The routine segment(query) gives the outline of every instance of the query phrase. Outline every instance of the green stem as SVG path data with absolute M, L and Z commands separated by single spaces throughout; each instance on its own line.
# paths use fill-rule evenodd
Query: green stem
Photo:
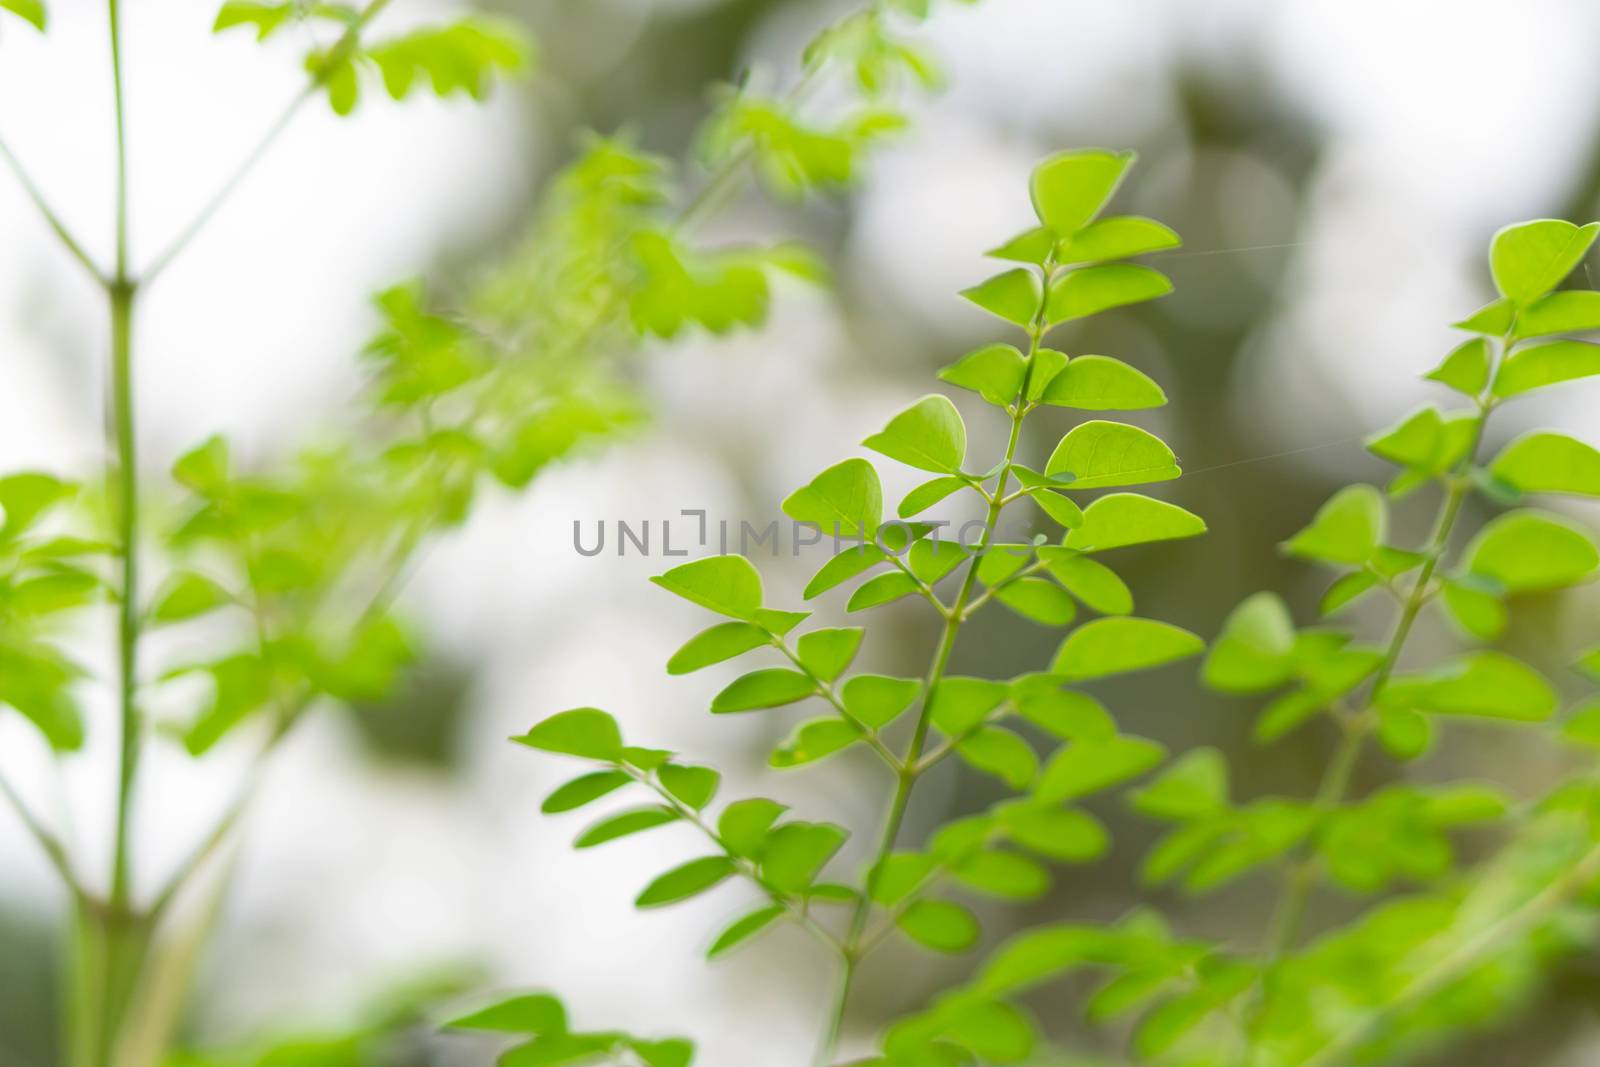
M 106 276 L 84 247 L 71 232 L 51 206 L 39 187 L 3 138 L 0 138 L 0 158 L 12 172 L 25 193 L 33 203 L 48 226 L 75 260 L 82 265 L 97 282 L 104 283 Z
M 922 703 L 906 754 L 902 759 L 879 843 L 871 859 L 863 895 L 854 908 L 842 952 L 843 963 L 816 1057 L 817 1067 L 827 1067 L 837 1046 L 859 965 L 879 870 L 896 845 L 914 786 L 927 767 L 920 765 L 932 724 L 930 712 L 963 624 L 969 616 L 967 610 L 976 582 L 982 552 L 991 546 L 1004 504 L 1005 491 L 1020 438 L 1021 425 L 1026 413 L 1026 375 L 1022 392 L 1011 414 L 1011 425 L 1003 462 L 985 520 L 981 544 L 968 562 L 959 591 L 945 615 L 942 633 L 926 678 Z M 1037 320 L 1029 327 L 1030 347 L 1028 362 L 1029 372 L 1043 332 L 1043 324 Z
M 1320 782 L 1314 802 L 1319 818 L 1340 807 L 1348 794 L 1354 768 L 1376 719 L 1376 702 L 1393 676 L 1420 613 L 1433 596 L 1432 585 L 1470 490 L 1469 472 L 1481 447 L 1487 419 L 1495 404 L 1488 392 L 1478 398 L 1479 415 L 1467 450 L 1456 468 L 1448 476 L 1446 490 L 1416 578 L 1402 604 L 1401 612 L 1371 685 L 1365 710 L 1347 721 L 1345 733 Z M 1298 945 L 1315 879 L 1307 846 L 1298 857 L 1270 921 L 1266 967 L 1252 994 L 1254 1008 L 1247 1015 L 1254 1024 L 1263 1008 L 1266 974 Z M 1510 333 L 1501 345 L 1501 358 L 1510 353 Z M 1493 366 L 1488 381 L 1494 381 Z

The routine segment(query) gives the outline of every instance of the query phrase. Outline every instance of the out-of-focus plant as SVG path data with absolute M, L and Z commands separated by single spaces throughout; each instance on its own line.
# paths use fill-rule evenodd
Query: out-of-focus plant
M 1600 292 L 1555 289 L 1586 254 L 1600 228 L 1543 220 L 1508 227 L 1494 238 L 1489 260 L 1501 297 L 1457 326 L 1472 335 L 1426 377 L 1466 399 L 1456 408 L 1425 407 L 1367 442 L 1372 453 L 1400 468 L 1387 496 L 1400 499 L 1434 485 L 1440 499 L 1430 535 L 1415 549 L 1389 543 L 1389 501 L 1380 489 L 1362 484 L 1339 491 L 1284 548 L 1339 572 L 1320 605 L 1331 616 L 1369 594 L 1393 599 L 1397 621 L 1381 643 L 1329 626 L 1296 627 L 1284 602 L 1272 592 L 1254 595 L 1233 611 L 1204 664 L 1205 683 L 1227 694 L 1279 693 L 1255 722 L 1255 738 L 1265 745 L 1320 718 L 1336 723 L 1340 740 L 1312 797 L 1233 798 L 1225 756 L 1211 747 L 1192 750 L 1130 799 L 1136 810 L 1171 826 L 1144 862 L 1144 881 L 1205 895 L 1254 872 L 1282 878 L 1278 903 L 1256 948 L 1177 934 L 1155 913 L 1137 913 L 1116 930 L 1074 925 L 1027 933 L 999 951 L 954 1003 L 980 1002 L 998 988 L 1024 988 L 1086 969 L 1106 976 L 1087 1004 L 1091 1019 L 1129 1021 L 1137 1061 L 1188 1067 L 1314 1067 L 1397 1062 L 1502 1016 L 1562 953 L 1594 942 L 1600 873 L 1600 785 L 1591 756 L 1600 743 L 1600 707 L 1592 698 L 1565 717 L 1559 735 L 1591 757 L 1543 795 L 1520 799 L 1487 782 L 1417 780 L 1360 794 L 1353 789 L 1358 759 L 1373 746 L 1400 761 L 1423 761 L 1443 723 L 1460 716 L 1545 735 L 1562 702 L 1556 686 L 1525 662 L 1484 645 L 1500 638 L 1517 597 L 1565 589 L 1600 576 L 1600 549 L 1591 530 L 1527 502 L 1547 493 L 1600 498 L 1600 450 L 1564 434 L 1536 430 L 1512 440 L 1492 460 L 1482 455 L 1486 422 L 1501 407 L 1537 390 L 1600 374 L 1600 346 L 1566 336 L 1600 330 Z M 1426 613 L 1439 613 L 1473 646 L 1428 667 L 1409 662 L 1407 643 Z M 1377 902 L 1349 922 L 1307 940 L 1307 906 L 1320 886 Z M 1500 828 L 1505 844 L 1469 870 L 1457 868 L 1455 836 L 1479 828 Z M 1472 494 L 1503 510 L 1466 538 L 1458 528 Z M 1600 677 L 1600 655 L 1589 653 L 1579 669 Z
M 116 118 L 115 262 L 103 268 L 77 239 L 2 141 L 2 157 L 67 250 L 104 290 L 110 312 L 109 423 L 113 445 L 105 479 L 81 486 L 35 471 L 0 477 L 0 703 L 27 717 L 62 757 L 86 741 L 79 695 L 93 680 L 65 652 L 65 639 L 109 604 L 117 614 L 113 688 L 120 727 L 108 886 L 87 880 L 61 831 L 2 778 L 0 788 L 72 893 L 74 922 L 69 1048 L 74 1065 L 140 1067 L 163 1059 L 192 951 L 165 948 L 173 910 L 231 843 L 271 752 L 316 703 L 376 699 L 389 691 L 413 656 L 414 636 L 394 615 L 393 600 L 429 539 L 464 521 L 485 481 L 520 490 L 548 465 L 628 428 L 641 409 L 613 360 L 650 336 L 672 338 L 693 325 L 718 333 L 763 321 L 774 268 L 816 277 L 816 262 L 793 246 L 699 248 L 690 233 L 734 191 L 751 164 L 785 195 L 846 183 L 858 173 L 864 152 L 898 127 L 889 95 L 898 83 L 933 80 L 932 67 L 902 30 L 927 13 L 915 0 L 877 3 L 830 28 L 807 53 L 805 78 L 792 92 L 763 101 L 732 91 L 720 103 L 705 141 L 707 177 L 693 197 L 679 197 L 670 161 L 639 152 L 624 138 L 593 137 L 550 184 L 527 241 L 452 307 L 410 282 L 378 295 L 379 331 L 363 354 L 369 383 L 343 437 L 271 467 L 245 468 L 218 435 L 184 453 L 154 490 L 141 482 L 134 390 L 135 322 L 141 296 L 204 230 L 296 115 L 318 98 L 346 116 L 373 82 L 397 100 L 422 92 L 483 98 L 497 77 L 526 67 L 532 48 L 512 26 L 476 14 L 382 38 L 372 28 L 391 0 L 349 5 L 229 0 L 213 26 L 277 46 L 291 24 L 321 41 L 305 55 L 306 84 L 227 181 L 159 253 L 137 266 L 129 249 L 121 1 L 108 3 Z M 164 876 L 138 869 L 132 824 L 143 752 L 166 734 L 200 758 L 225 741 L 257 750 L 248 779 L 193 850 Z M 153 664 L 145 638 L 163 627 L 185 627 L 187 659 Z M 858 88 L 843 109 L 807 106 L 809 92 L 838 73 Z M 0 8 L 45 29 L 46 9 L 36 0 L 4 0 Z M 155 709 L 192 707 L 153 723 Z
M 942 372 L 945 382 L 976 394 L 1004 415 L 1009 432 L 1002 456 L 972 462 L 963 418 L 944 394 L 925 396 L 863 442 L 867 448 L 935 477 L 910 491 L 887 521 L 879 476 L 869 460 L 852 458 L 822 472 L 782 504 L 792 520 L 859 543 L 830 557 L 804 590 L 808 600 L 867 575 L 848 598 L 847 611 L 865 611 L 905 598 L 923 599 L 942 624 L 923 677 L 848 672 L 867 634 L 862 627 L 803 628 L 810 614 L 767 604 L 758 570 L 742 555 L 713 556 L 668 570 L 655 583 L 726 619 L 691 639 L 666 665 L 674 676 L 763 650 L 782 663 L 743 674 L 710 699 L 712 714 L 750 713 L 811 701 L 824 713 L 800 723 L 769 757 L 774 769 L 801 767 L 857 746 L 875 754 L 891 785 L 881 830 L 859 879 L 828 868 L 850 834 L 843 826 L 793 817 L 781 803 L 761 797 L 733 800 L 712 814 L 721 774 L 662 750 L 626 744 L 612 715 L 590 707 L 560 712 L 516 739 L 525 745 L 590 761 L 593 769 L 552 792 L 543 807 L 549 813 L 573 811 L 624 790 L 647 801 L 603 816 L 580 833 L 575 846 L 586 849 L 661 826 L 684 825 L 700 832 L 710 850 L 651 880 L 635 901 L 643 909 L 675 904 L 731 881 L 747 881 L 758 899 L 711 941 L 708 956 L 718 958 L 780 923 L 798 924 L 837 962 L 838 980 L 818 1042 L 817 1063 L 833 1063 L 859 963 L 884 940 L 900 935 L 933 952 L 960 953 L 977 942 L 980 922 L 961 896 L 1032 900 L 1050 889 L 1053 864 L 1089 864 L 1109 845 L 1106 828 L 1076 802 L 1145 774 L 1164 758 L 1161 745 L 1120 731 L 1110 713 L 1079 685 L 1199 655 L 1204 642 L 1186 630 L 1133 615 L 1133 593 L 1103 560 L 1119 548 L 1201 534 L 1205 523 L 1175 505 L 1133 492 L 1105 493 L 1081 509 L 1073 493 L 1172 480 L 1181 473 L 1172 451 L 1152 433 L 1122 422 L 1088 418 L 1061 437 L 1038 470 L 1021 459 L 1024 421 L 1045 406 L 1096 412 L 1156 408 L 1167 400 L 1157 383 L 1125 362 L 1102 355 L 1069 355 L 1044 343 L 1056 327 L 1169 292 L 1165 276 L 1128 258 L 1178 245 L 1177 235 L 1157 221 L 1134 216 L 1098 217 L 1132 162 L 1131 154 L 1091 150 L 1056 155 L 1034 170 L 1031 189 L 1039 224 L 990 253 L 1017 265 L 964 292 L 975 304 L 1021 330 L 1027 343 L 985 345 Z M 1036 954 L 1012 959 L 971 995 L 945 999 L 888 1031 L 875 1063 L 911 1065 L 1021 1060 L 1034 1048 L 1037 1026 L 1009 994 L 1041 962 Z M 1007 680 L 949 675 L 947 669 L 962 629 L 994 603 L 1048 628 L 1069 629 L 1084 608 L 1098 616 L 1069 630 L 1046 669 Z M 952 756 L 997 780 L 1011 795 L 979 813 L 943 825 L 926 841 L 905 841 L 901 828 L 920 780 Z M 503 1064 L 574 1062 L 563 1025 L 533 1018 Z M 919 515 L 957 493 L 981 500 L 985 517 L 948 537 Z M 1005 511 L 1027 501 L 1065 533 L 1007 541 Z

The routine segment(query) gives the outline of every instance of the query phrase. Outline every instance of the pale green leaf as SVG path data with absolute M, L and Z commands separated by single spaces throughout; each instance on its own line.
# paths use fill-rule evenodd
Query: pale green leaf
M 1083 525 L 1069 532 L 1063 543 L 1066 547 L 1083 552 L 1095 552 L 1159 541 L 1194 537 L 1206 532 L 1206 523 L 1197 516 L 1174 504 L 1134 493 L 1115 493 L 1098 498 L 1085 508 Z
M 717 855 L 695 859 L 666 872 L 652 881 L 635 900 L 635 907 L 643 909 L 670 905 L 696 896 L 713 888 L 732 875 L 735 869 L 732 861 L 727 856 Z
M 865 446 L 916 468 L 944 474 L 958 473 L 965 458 L 967 440 L 965 426 L 953 403 L 941 394 L 930 394 L 894 417 L 883 431 L 868 438 L 863 442 Z
M 1182 473 L 1171 450 L 1158 438 L 1144 430 L 1125 424 L 1100 420 L 1094 420 L 1080 424 L 1063 437 L 1047 462 L 1045 473 L 1050 476 L 1069 474 L 1074 476 L 1069 488 L 1076 490 L 1155 482 L 1177 478 Z
M 1026 268 L 1016 268 L 995 276 L 976 286 L 963 290 L 960 294 L 979 307 L 1002 319 L 1029 328 L 1038 314 L 1043 297 L 1041 281 L 1037 273 Z
M 683 675 L 738 656 L 744 653 L 771 643 L 771 636 L 758 626 L 744 622 L 728 622 L 713 626 L 692 638 L 669 659 L 666 669 L 670 675 Z
M 1388 518 L 1387 507 L 1382 494 L 1371 485 L 1354 485 L 1341 490 L 1320 508 L 1311 525 L 1285 543 L 1284 549 L 1294 555 L 1342 565 L 1361 566 L 1373 556 L 1386 535 Z
M 1053 378 L 1041 396 L 1043 403 L 1083 410 L 1134 410 L 1158 407 L 1168 402 L 1165 393 L 1156 382 L 1132 366 L 1110 357 L 1097 355 L 1083 355 L 1072 359 Z
M 1526 304 L 1548 292 L 1563 280 L 1581 260 L 1600 231 L 1600 222 L 1580 227 L 1563 220 L 1543 219 L 1506 226 L 1493 237 L 1490 254 L 1491 273 L 1501 294 L 1518 304 Z
M 1087 224 L 1108 201 L 1136 157 L 1132 152 L 1115 152 L 1099 149 L 1085 149 L 1057 153 L 1034 167 L 1030 182 L 1030 193 L 1035 211 L 1041 222 L 1061 238 L 1069 238 Z
M 541 805 L 541 811 L 549 815 L 576 809 L 603 797 L 634 780 L 626 773 L 619 770 L 608 770 L 589 773 L 572 780 L 554 790 Z
M 762 605 L 762 587 L 759 573 L 749 560 L 736 554 L 710 557 L 681 565 L 650 579 L 653 583 L 683 598 L 721 614 L 748 621 Z
M 1560 433 L 1535 430 L 1518 438 L 1505 447 L 1489 468 L 1490 474 L 1523 493 L 1543 492 L 1571 494 L 1600 497 L 1600 450 Z
M 1515 594 L 1565 587 L 1590 578 L 1600 565 L 1600 549 L 1582 527 L 1557 515 L 1522 509 L 1499 516 L 1482 529 L 1464 552 L 1465 565 L 1470 573 L 1492 580 L 1508 593 Z
M 796 649 L 798 657 L 805 669 L 825 681 L 831 682 L 843 673 L 855 656 L 864 635 L 864 629 L 857 627 L 818 630 L 802 635 L 798 640 Z
M 786 668 L 768 668 L 749 673 L 733 681 L 713 698 L 710 709 L 713 714 L 721 714 L 764 709 L 793 703 L 813 695 L 816 691 L 815 683 L 806 674 Z
M 1045 318 L 1052 325 L 1081 318 L 1114 308 L 1142 302 L 1163 296 L 1172 291 L 1172 282 L 1158 271 L 1136 264 L 1110 264 L 1082 268 L 1057 276 L 1051 283 L 1046 299 Z
M 825 534 L 840 537 L 870 536 L 878 528 L 882 515 L 882 492 L 879 477 L 870 462 L 856 458 L 842 462 L 822 472 L 807 485 L 791 494 L 782 504 L 783 512 L 797 522 L 811 523 Z
M 953 902 L 924 899 L 916 901 L 896 919 L 897 926 L 911 939 L 924 946 L 939 952 L 954 953 L 965 951 L 976 942 L 979 932 L 978 921 L 967 908 Z
M 951 384 L 979 393 L 989 403 L 1005 408 L 1015 400 L 1021 391 L 1028 365 L 1021 352 L 1009 344 L 991 344 L 970 353 L 956 363 L 942 370 L 938 377 Z
M 1600 375 L 1600 346 L 1582 341 L 1562 340 L 1532 346 L 1516 351 L 1504 362 L 1495 376 L 1493 391 L 1497 397 L 1508 398 L 1537 389 L 1573 380 Z
M 1080 681 L 1155 667 L 1204 652 L 1204 642 L 1194 634 L 1166 623 L 1134 617 L 1111 617 L 1094 620 L 1078 628 L 1064 640 L 1054 659 L 1051 671 L 1071 681 Z
M 1178 234 L 1160 222 L 1140 216 L 1112 216 L 1091 223 L 1061 242 L 1056 250 L 1056 262 L 1063 264 L 1091 263 L 1125 258 L 1146 253 L 1178 247 L 1182 244 Z
M 605 762 L 615 762 L 622 757 L 622 739 L 614 717 L 599 709 L 586 707 L 560 712 L 538 723 L 526 734 L 512 739 L 531 748 Z

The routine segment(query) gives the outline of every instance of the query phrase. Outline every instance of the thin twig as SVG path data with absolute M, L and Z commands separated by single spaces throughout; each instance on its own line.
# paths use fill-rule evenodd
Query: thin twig
M 68 228 L 51 206 L 39 187 L 3 138 L 0 138 L 0 158 L 12 172 L 19 184 L 38 210 L 44 220 L 74 259 L 84 267 L 95 281 L 103 286 L 108 284 L 108 276 L 94 261 L 92 257 Z

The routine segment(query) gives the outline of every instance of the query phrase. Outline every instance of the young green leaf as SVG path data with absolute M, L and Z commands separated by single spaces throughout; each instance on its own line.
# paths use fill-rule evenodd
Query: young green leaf
M 1275 593 L 1262 592 L 1250 596 L 1230 614 L 1204 665 L 1203 678 L 1207 685 L 1224 692 L 1253 693 L 1275 688 L 1288 680 L 1294 669 L 1295 628 L 1287 606 Z
M 959 736 L 977 727 L 1008 698 L 1010 691 L 1006 685 L 985 679 L 960 676 L 946 676 L 932 693 L 929 719 L 938 729 L 950 736 Z
M 1600 497 L 1600 450 L 1563 434 L 1535 430 L 1512 441 L 1491 464 L 1489 471 L 1497 479 L 1524 493 L 1547 492 Z
M 1556 712 L 1559 698 L 1552 688 L 1534 669 L 1503 653 L 1487 650 L 1466 654 L 1434 670 L 1395 677 L 1378 697 L 1386 707 L 1405 708 L 1442 714 L 1468 715 L 1523 721 L 1543 721 Z
M 1093 610 L 1106 615 L 1125 615 L 1131 612 L 1134 606 L 1131 590 L 1115 572 L 1095 560 L 1058 546 L 1041 546 L 1038 550 L 1039 558 L 1046 561 L 1048 572 L 1080 601 Z
M 1013 346 L 1006 344 L 990 344 L 963 357 L 960 361 L 942 370 L 938 377 L 951 384 L 979 393 L 989 403 L 1002 407 L 1010 404 L 1019 396 L 1027 371 L 1027 365 L 1021 352 Z
M 1049 891 L 1051 880 L 1048 870 L 1035 861 L 1019 854 L 995 850 L 978 851 L 953 865 L 950 872 L 953 878 L 967 888 L 987 895 L 1018 900 L 1036 899 Z
M 863 443 L 867 447 L 915 468 L 946 474 L 958 473 L 965 458 L 967 440 L 965 426 L 953 403 L 941 394 L 930 394 L 893 418 L 884 430 L 867 438 Z
M 782 504 L 783 512 L 795 521 L 814 524 L 822 533 L 842 537 L 872 536 L 881 522 L 883 501 L 879 478 L 871 463 L 856 457 L 825 470 L 804 487 L 791 494 Z
M 1520 510 L 1502 515 L 1485 526 L 1464 552 L 1465 565 L 1470 573 L 1492 580 L 1508 593 L 1517 594 L 1565 587 L 1590 578 L 1600 566 L 1600 549 L 1582 527 L 1559 516 L 1530 510 Z
M 1284 544 L 1285 551 L 1298 556 L 1341 565 L 1361 566 L 1371 558 L 1386 536 L 1388 519 L 1387 508 L 1381 493 L 1370 485 L 1355 485 L 1343 489 L 1320 508 L 1311 525 Z
M 860 674 L 848 679 L 841 690 L 841 699 L 853 717 L 870 728 L 879 729 L 887 725 L 911 706 L 921 689 L 921 682 L 917 680 L 866 674 Z
M 1081 681 L 1155 667 L 1201 653 L 1205 647 L 1203 641 L 1192 633 L 1166 623 L 1134 617 L 1114 617 L 1097 619 L 1082 625 L 1064 640 L 1056 655 L 1050 671 L 1071 681 Z
M 45 31 L 47 26 L 47 11 L 42 0 L 0 0 L 0 10 L 9 11 L 31 24 L 41 33 Z
M 747 622 L 728 622 L 713 626 L 692 638 L 669 659 L 666 670 L 673 675 L 686 674 L 738 656 L 744 653 L 771 643 L 771 636 L 759 627 Z
M 1492 391 L 1496 397 L 1510 398 L 1541 388 L 1573 380 L 1600 375 L 1600 346 L 1586 342 L 1563 340 L 1536 345 L 1514 352 L 1501 366 L 1495 377 Z
M 1057 584 L 1047 579 L 1032 576 L 1011 580 L 996 591 L 996 599 L 1023 617 L 1042 625 L 1056 627 L 1068 625 L 1076 616 L 1076 606 L 1069 594 Z
M 1088 316 L 1117 307 L 1148 301 L 1169 294 L 1173 288 L 1171 281 L 1158 271 L 1140 265 L 1119 263 L 1081 268 L 1058 276 L 1052 281 L 1046 298 L 1045 317 L 1049 324 L 1054 325 Z
M 707 959 L 717 959 L 749 940 L 770 926 L 783 915 L 786 909 L 781 905 L 770 905 L 752 911 L 731 924 L 719 934 L 707 951 Z
M 850 547 L 830 558 L 815 574 L 802 593 L 804 599 L 810 600 L 888 560 L 889 555 L 873 543 Z
M 960 294 L 977 306 L 1002 319 L 1023 327 L 1031 326 L 1038 313 L 1043 295 L 1039 276 L 1033 271 L 1023 268 L 1015 268 L 995 276 L 976 286 L 963 290 Z
M 733 863 L 726 855 L 701 857 L 664 873 L 651 882 L 635 899 L 635 906 L 642 909 L 670 905 L 698 895 L 716 886 L 734 873 Z
M 1062 152 L 1050 157 L 1035 167 L 1031 175 L 1030 191 L 1034 209 L 1041 222 L 1061 238 L 1069 238 L 1090 222 L 1110 198 L 1136 157 L 1133 153 L 1088 149 Z
M 615 719 L 604 711 L 594 708 L 579 708 L 558 713 L 535 725 L 526 734 L 512 739 L 531 748 L 605 762 L 615 762 L 622 758 L 622 739 Z
M 1592 223 L 1581 228 L 1564 220 L 1542 219 L 1505 227 L 1493 237 L 1490 254 L 1491 271 L 1499 291 L 1515 304 L 1526 304 L 1543 295 L 1560 283 L 1582 259 L 1600 231 L 1600 223 Z
M 1600 329 L 1600 293 L 1592 290 L 1567 290 L 1552 293 L 1537 300 L 1522 311 L 1515 324 L 1515 339 L 1523 339 L 1560 334 L 1588 332 Z
M 657 769 L 657 776 L 663 788 L 680 803 L 693 810 L 703 809 L 713 798 L 720 782 L 720 774 L 711 768 L 670 763 L 666 763 Z
M 1177 505 L 1135 493 L 1114 493 L 1098 498 L 1085 508 L 1083 525 L 1070 531 L 1063 543 L 1065 547 L 1082 552 L 1096 552 L 1159 541 L 1193 537 L 1205 533 L 1207 528 L 1203 520 Z
M 981 726 L 957 744 L 956 751 L 962 760 L 976 769 L 1000 778 L 1013 790 L 1025 790 L 1032 782 L 1037 771 L 1038 761 L 1033 749 L 1018 735 L 997 726 Z
M 1476 398 L 1480 395 L 1488 384 L 1492 361 L 1492 355 L 1488 341 L 1481 337 L 1466 342 L 1454 349 L 1437 368 L 1424 377 L 1430 380 L 1437 381 L 1465 395 Z
M 797 726 L 793 733 L 770 754 L 769 765 L 777 769 L 786 769 L 817 761 L 834 754 L 861 740 L 863 735 L 860 729 L 849 721 L 834 716 L 810 720 Z
M 1056 262 L 1063 264 L 1090 263 L 1118 259 L 1179 247 L 1182 243 L 1177 233 L 1160 222 L 1139 216 L 1113 216 L 1091 223 L 1061 242 L 1056 250 Z
M 1035 798 L 1044 803 L 1059 803 L 1095 793 L 1141 775 L 1157 766 L 1166 754 L 1160 744 L 1137 737 L 1116 736 L 1102 740 L 1076 742 L 1057 752 L 1047 763 L 1035 787 Z
M 1115 422 L 1093 420 L 1079 425 L 1063 437 L 1047 461 L 1045 472 L 1048 476 L 1071 474 L 1074 478 L 1068 487 L 1075 490 L 1155 482 L 1177 478 L 1181 473 L 1172 452 L 1159 438 L 1137 427 Z
M 854 658 L 863 638 L 864 630 L 858 627 L 816 630 L 801 636 L 797 644 L 797 655 L 805 670 L 827 682 L 831 682 L 838 678 Z
M 919 588 L 917 580 L 911 575 L 899 571 L 878 576 L 862 584 L 848 600 L 846 610 L 850 612 L 862 611 L 885 604 L 917 592 Z
M 579 808 L 605 796 L 634 780 L 623 771 L 609 770 L 589 773 L 572 780 L 553 791 L 541 805 L 541 812 L 548 814 L 561 813 Z
M 548 994 L 523 994 L 454 1019 L 444 1024 L 445 1028 L 531 1035 L 566 1032 L 568 1015 L 559 999 Z
M 768 882 L 781 892 L 799 892 L 809 887 L 826 864 L 844 843 L 849 834 L 842 828 L 828 823 L 790 822 L 779 826 L 769 834 L 761 861 L 761 870 Z
M 771 827 L 787 809 L 784 805 L 766 798 L 749 798 L 731 803 L 724 810 L 718 821 L 718 836 L 725 847 L 734 854 L 747 857 L 757 857 L 764 847 Z
M 714 715 L 771 708 L 799 701 L 815 694 L 816 686 L 813 680 L 801 672 L 785 668 L 767 668 L 748 673 L 733 681 L 713 698 L 710 710 Z
M 1167 397 L 1158 384 L 1140 371 L 1121 361 L 1110 357 L 1097 355 L 1083 355 L 1070 360 L 1064 368 L 1053 377 L 1041 397 L 1043 403 L 1082 410 L 1134 410 L 1158 407 L 1167 403 Z
M 628 810 L 606 817 L 586 828 L 574 841 L 574 848 L 582 849 L 592 847 L 627 836 L 679 821 L 683 817 L 676 811 L 663 805 L 653 805 Z
M 761 606 L 763 594 L 759 573 L 748 559 L 734 554 L 710 557 L 681 565 L 650 579 L 655 584 L 681 597 L 715 612 L 748 621 Z
M 1175 762 L 1149 785 L 1134 793 L 1130 799 L 1134 809 L 1150 817 L 1168 821 L 1183 822 L 1219 813 L 1227 808 L 1229 791 L 1227 762 L 1222 753 L 1214 748 L 1205 747 L 1191 751 Z
M 980 931 L 977 920 L 967 908 L 953 902 L 924 899 L 916 901 L 897 918 L 896 924 L 908 937 L 927 948 L 946 953 L 959 953 L 971 947 L 976 941 Z

